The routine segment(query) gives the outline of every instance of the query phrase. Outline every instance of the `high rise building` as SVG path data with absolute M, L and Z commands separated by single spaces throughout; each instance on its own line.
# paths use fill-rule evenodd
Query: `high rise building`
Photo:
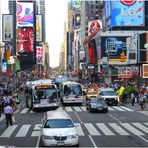
M 90 1 L 81 1 L 81 21 L 82 37 L 82 42 L 88 35 L 88 24 L 90 21 L 97 20 L 101 18 L 101 14 L 100 10 L 103 10 L 101 9 L 100 9 L 102 5 L 103 2 L 101 1 L 92 0 Z

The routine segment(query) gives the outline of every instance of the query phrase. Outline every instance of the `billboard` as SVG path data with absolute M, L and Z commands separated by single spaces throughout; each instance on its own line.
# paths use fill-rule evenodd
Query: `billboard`
M 112 27 L 123 26 L 144 26 L 145 22 L 144 16 L 145 18 L 144 9 L 144 1 L 140 0 L 131 0 L 129 1 L 125 0 L 121 0 L 119 1 L 111 1 L 111 12 L 109 11 L 106 11 L 106 15 L 108 19 L 111 14 L 111 17 L 109 21 L 108 25 Z M 109 2 L 104 6 L 108 7 L 109 3 Z M 107 8 L 105 9 L 107 10 Z
M 88 35 L 92 35 L 99 31 L 102 31 L 102 21 L 98 20 L 95 20 L 88 23 Z
M 42 42 L 42 15 L 36 15 L 36 41 L 38 42 Z
M 101 58 L 103 59 L 107 57 L 109 58 L 109 63 L 119 64 L 120 63 L 121 53 L 124 52 L 126 56 L 126 37 L 116 37 L 112 36 L 110 37 L 101 37 Z
M 41 46 L 37 46 L 36 49 L 36 63 L 39 64 L 43 64 L 43 47 Z
M 128 58 L 128 64 L 137 64 L 137 55 L 138 51 L 137 53 L 138 49 L 138 36 L 136 35 L 128 37 L 127 36 L 126 42 L 127 46 L 126 44 L 127 48 L 127 58 L 128 56 L 127 60 Z
M 2 62 L 2 66 L 1 64 L 2 68 L 2 71 L 3 73 L 7 73 L 7 62 Z
M 76 8 L 79 9 L 81 5 L 81 1 L 79 0 L 70 0 L 70 8 L 72 9 Z
M 34 50 L 34 44 L 33 46 L 34 42 L 34 37 L 33 28 L 18 28 L 17 33 L 17 44 L 18 42 L 16 51 L 17 53 L 15 54 L 19 55 L 17 54 L 28 53 L 32 53 Z
M 20 27 L 33 27 L 34 23 L 33 21 L 34 19 L 33 14 L 34 16 L 33 7 L 33 2 L 17 2 L 16 7 L 16 14 L 17 26 Z
M 13 15 L 5 14 L 3 14 L 2 17 L 2 38 L 3 42 L 7 42 L 11 41 L 11 40 L 13 37 Z

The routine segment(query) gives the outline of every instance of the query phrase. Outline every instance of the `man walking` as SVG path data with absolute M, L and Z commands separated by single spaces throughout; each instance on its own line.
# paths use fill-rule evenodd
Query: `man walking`
M 9 105 L 11 104 L 6 104 L 6 107 L 4 108 L 4 112 L 6 119 L 6 125 L 8 128 L 9 124 L 12 125 L 12 120 L 13 110 L 11 106 Z

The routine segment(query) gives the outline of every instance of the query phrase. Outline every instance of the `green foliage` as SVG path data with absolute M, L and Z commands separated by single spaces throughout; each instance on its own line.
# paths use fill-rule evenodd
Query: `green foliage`
M 134 86 L 129 86 L 125 88 L 124 91 L 129 97 L 133 91 L 134 92 L 138 90 L 139 89 Z

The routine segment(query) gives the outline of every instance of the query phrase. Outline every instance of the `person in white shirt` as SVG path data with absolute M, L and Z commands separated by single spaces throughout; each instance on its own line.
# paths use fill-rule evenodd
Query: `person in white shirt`
M 11 104 L 6 104 L 6 107 L 4 108 L 4 112 L 6 120 L 6 125 L 8 128 L 9 124 L 12 125 L 12 120 L 13 110 L 11 106 L 9 105 Z

